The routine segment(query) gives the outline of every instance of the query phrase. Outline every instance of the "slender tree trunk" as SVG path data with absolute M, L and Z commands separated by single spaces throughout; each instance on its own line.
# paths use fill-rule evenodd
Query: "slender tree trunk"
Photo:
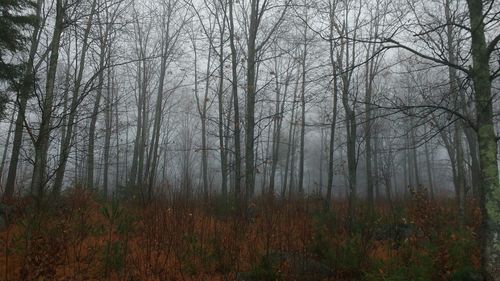
M 412 146 L 411 151 L 412 155 L 411 156 L 412 166 L 414 175 L 415 185 L 416 188 L 419 188 L 421 184 L 420 181 L 419 171 L 418 166 L 418 159 L 417 146 L 415 132 L 415 128 L 412 128 L 410 132 L 411 146 Z
M 370 70 L 371 66 L 370 60 L 366 65 L 365 78 L 365 137 L 365 152 L 366 172 L 367 192 L 368 202 L 370 207 L 373 211 L 374 205 L 374 187 L 373 178 L 372 161 L 373 161 L 371 128 L 372 124 L 371 116 L 372 88 L 372 80 L 371 78 L 372 74 Z M 367 59 L 371 55 L 367 52 Z
M 299 164 L 298 187 L 298 193 L 302 196 L 304 192 L 304 188 L 303 184 L 304 178 L 305 142 L 305 125 L 306 127 L 305 119 L 306 113 L 305 115 L 306 105 L 305 95 L 306 87 L 306 62 L 308 49 L 307 48 L 307 32 L 308 26 L 306 26 L 304 32 L 304 46 L 301 61 L 302 72 L 301 77 L 301 124 L 300 141 Z M 307 19 L 307 13 L 306 16 Z
M 296 178 L 295 180 L 296 172 L 296 167 L 295 169 L 296 161 L 296 134 L 297 126 L 298 120 L 297 122 L 297 118 L 295 115 L 295 119 L 291 120 L 292 124 L 294 125 L 290 128 L 292 128 L 290 144 L 291 148 L 290 169 L 290 181 L 288 190 L 289 196 L 290 199 L 295 193 L 296 191 Z
M 245 207 L 249 199 L 251 191 L 254 190 L 255 180 L 254 142 L 255 111 L 256 77 L 256 40 L 259 21 L 258 12 L 258 0 L 250 0 L 250 23 L 248 35 L 247 50 L 247 83 L 246 87 L 247 91 L 246 96 L 246 106 L 245 139 Z
M 280 139 L 283 120 L 284 107 L 286 102 L 287 95 L 290 77 L 288 70 L 285 79 L 285 83 L 283 93 L 283 97 L 281 97 L 281 87 L 278 72 L 278 62 L 275 58 L 275 79 L 276 83 L 275 108 L 275 113 L 273 123 L 273 132 L 272 155 L 272 159 L 270 177 L 269 189 L 269 193 L 274 194 L 275 192 L 275 181 L 276 171 L 279 159 Z
M 207 135 L 207 123 L 207 104 L 209 88 L 210 79 L 210 71 L 211 63 L 212 49 L 210 46 L 209 49 L 207 63 L 206 67 L 205 88 L 204 95 L 201 101 L 198 95 L 198 88 L 197 53 L 195 41 L 197 39 L 193 39 L 194 57 L 195 79 L 195 96 L 197 103 L 197 107 L 200 118 L 201 124 L 201 139 L 202 143 L 201 148 L 201 169 L 203 189 L 203 197 L 206 202 L 208 199 L 208 158 Z
M 148 177 L 147 184 L 147 200 L 149 203 L 152 199 L 153 188 L 157 167 L 156 168 L 159 155 L 158 153 L 160 140 L 160 133 L 162 117 L 163 113 L 164 93 L 164 82 L 166 73 L 167 65 L 168 54 L 170 46 L 170 42 L 167 42 L 167 39 L 164 39 L 162 43 L 162 51 L 160 71 L 159 81 L 155 111 L 154 119 L 153 130 L 151 137 L 149 156 L 146 167 L 146 176 Z
M 234 112 L 234 176 L 235 180 L 234 187 L 235 196 L 237 201 L 241 199 L 241 156 L 241 148 L 240 125 L 239 103 L 238 92 L 238 80 L 237 69 L 238 65 L 237 58 L 237 52 L 235 40 L 236 40 L 235 35 L 234 19 L 233 10 L 234 0 L 229 0 L 229 22 L 230 42 L 231 54 L 232 76 L 232 93 Z
M 453 136 L 454 148 L 453 146 L 455 157 L 456 179 L 457 202 L 459 215 L 462 225 L 465 221 L 465 216 L 464 212 L 465 204 L 465 184 L 466 184 L 463 149 L 461 131 L 461 122 L 455 122 Z M 456 55 L 456 51 L 453 33 L 453 25 L 448 24 L 446 29 L 447 33 L 447 42 L 448 60 L 454 64 L 457 62 Z M 457 70 L 451 67 L 448 67 L 450 88 L 449 89 L 451 97 L 457 97 L 460 95 L 458 83 Z M 450 0 L 445 0 L 445 15 L 447 22 L 453 22 L 450 9 Z M 457 103 L 457 108 L 463 108 L 462 104 L 458 104 Z M 463 99 L 460 98 L 456 98 L 458 103 Z
M 337 117 L 338 95 L 338 89 L 337 66 L 335 60 L 334 52 L 334 48 L 333 41 L 330 41 L 330 60 L 332 65 L 333 75 L 333 83 L 332 87 L 333 89 L 332 93 L 333 97 L 333 105 L 332 118 L 330 128 L 329 152 L 328 165 L 328 180 L 327 184 L 326 205 L 329 209 L 331 205 L 333 185 L 334 171 L 334 163 L 335 141 L 335 133 Z
M 208 178 L 208 156 L 207 133 L 207 108 L 208 96 L 209 88 L 210 64 L 211 51 L 209 51 L 209 58 L 207 63 L 206 78 L 205 92 L 204 99 L 202 103 L 202 131 L 202 167 L 203 189 L 203 195 L 206 201 L 208 199 L 209 194 L 208 185 L 209 185 Z
M 427 169 L 428 183 L 430 195 L 432 200 L 436 199 L 435 198 L 433 180 L 433 173 L 432 175 L 433 164 L 430 159 L 430 153 L 428 147 L 428 143 L 426 142 L 424 146 L 425 151 L 426 163 Z
M 222 28 L 220 35 L 219 58 L 219 81 L 217 95 L 218 93 L 218 125 L 219 141 L 221 173 L 221 187 L 222 195 L 225 202 L 227 199 L 228 188 L 227 185 L 228 178 L 227 174 L 228 172 L 227 161 L 227 154 L 224 137 L 225 133 L 224 126 L 224 101 L 223 97 L 224 87 L 224 43 L 223 45 L 224 39 L 225 21 L 223 21 Z
M 407 193 L 410 186 L 408 163 L 409 163 L 408 158 L 408 144 L 407 137 L 405 137 L 405 148 L 403 152 L 403 198 L 406 199 L 407 199 Z
M 112 130 L 112 126 L 113 122 L 112 118 L 113 116 L 112 103 L 114 87 L 114 74 L 108 69 L 107 82 L 107 89 L 106 91 L 107 95 L 105 101 L 106 101 L 105 110 L 104 117 L 105 115 L 105 130 L 104 149 L 103 162 L 104 160 L 103 179 L 103 189 L 104 197 L 107 198 L 109 191 L 109 177 L 110 155 L 110 149 Z
M 454 141 L 456 160 L 457 182 L 457 192 L 458 206 L 459 216 L 462 223 L 465 223 L 465 174 L 464 159 L 462 141 L 459 124 L 455 123 L 454 134 L 455 141 Z
M 137 109 L 136 136 L 135 136 L 133 153 L 131 167 L 130 172 L 129 185 L 137 185 L 138 167 L 138 161 L 142 132 L 143 128 L 142 115 L 142 104 L 144 101 L 144 96 L 146 94 L 142 92 L 142 63 L 145 61 L 138 61 L 138 80 L 137 86 L 138 90 Z
M 98 81 L 94 104 L 89 127 L 89 133 L 87 150 L 86 163 L 86 179 L 85 181 L 86 187 L 92 189 L 94 186 L 94 156 L 95 150 L 96 128 L 99 113 L 100 103 L 102 96 L 102 89 L 104 81 L 104 69 L 108 45 L 107 47 L 107 28 L 104 35 L 100 40 L 99 67 Z
M 37 52 L 39 41 L 39 33 L 41 26 L 40 22 L 41 20 L 41 12 L 43 0 L 37 0 L 36 12 L 35 16 L 39 23 L 35 25 L 30 41 L 30 47 L 28 57 L 22 79 L 22 83 L 16 104 L 18 109 L 17 114 L 14 131 L 13 145 L 10 160 L 8 173 L 3 197 L 7 199 L 12 197 L 14 191 L 20 152 L 23 141 L 23 133 L 27 102 L 34 88 L 35 74 L 33 69 L 35 57 Z
M 63 157 L 64 157 L 66 140 L 68 138 L 67 133 L 68 124 L 69 122 L 67 117 L 68 113 L 68 106 L 70 91 L 70 85 L 71 73 L 70 75 L 71 67 L 70 62 L 72 57 L 68 56 L 65 77 L 65 83 L 63 97 L 63 116 L 61 124 L 61 129 L 60 150 L 59 150 L 61 161 Z M 54 185 L 53 194 L 54 196 L 58 196 L 60 192 L 60 189 L 56 190 L 58 178 Z M 71 53 L 70 44 L 67 44 L 68 48 L 67 53 L 69 54 Z M 75 175 L 76 173 L 76 164 L 75 166 Z M 73 140 L 75 138 L 70 138 Z M 62 179 L 61 182 L 62 185 Z
M 88 21 L 84 33 L 80 57 L 78 73 L 74 85 L 73 94 L 71 102 L 67 125 L 67 130 L 61 146 L 61 154 L 58 167 L 56 172 L 53 190 L 54 194 L 57 195 L 61 192 L 67 162 L 71 148 L 71 141 L 73 138 L 73 132 L 74 126 L 80 94 L 80 89 L 84 71 L 87 52 L 89 45 L 88 40 L 93 22 L 97 1 L 93 0 L 91 9 Z
M 54 98 L 55 82 L 61 37 L 64 27 L 64 9 L 62 0 L 56 0 L 56 16 L 51 44 L 50 43 L 51 49 L 47 73 L 45 97 L 44 96 L 42 107 L 42 115 L 38 137 L 35 143 L 35 157 L 32 180 L 31 189 L 36 194 L 38 207 L 43 197 L 47 180 L 46 175 L 48 151 L 50 142 L 51 124 Z
M 379 200 L 380 198 L 380 171 L 379 167 L 380 149 L 380 140 L 378 134 L 375 134 L 375 136 L 372 136 L 375 143 L 374 142 L 373 155 L 373 172 L 375 195 L 375 200 Z
M 474 198 L 479 198 L 480 190 L 479 181 L 480 183 L 480 171 L 478 154 L 478 150 L 477 135 L 473 128 L 467 127 L 463 127 L 464 131 L 467 141 L 467 145 L 471 161 L 471 181 L 472 193 Z
M 288 178 L 289 166 L 292 166 L 290 173 L 292 175 L 293 173 L 293 165 L 291 162 L 295 161 L 293 156 L 295 147 L 294 146 L 294 142 L 295 126 L 294 121 L 295 123 L 295 114 L 297 95 L 298 91 L 299 79 L 300 77 L 297 73 L 293 95 L 291 114 L 291 116 L 288 134 L 288 145 L 287 156 L 286 160 L 284 177 L 281 195 L 283 199 L 286 195 L 287 188 L 291 189 L 292 180 L 288 184 Z M 291 175 L 291 179 L 294 177 Z
M 117 190 L 119 185 L 121 176 L 120 169 L 120 128 L 119 111 L 119 101 L 118 90 L 113 92 L 115 93 L 114 97 L 114 109 L 115 119 L 114 117 L 115 125 L 115 143 L 116 147 L 115 168 L 115 191 Z
M 263 151 L 264 156 L 263 157 L 263 171 L 262 184 L 261 188 L 262 194 L 263 194 L 270 191 L 268 190 L 267 189 L 267 182 L 268 166 L 270 161 L 272 161 L 272 155 L 270 156 L 269 152 L 271 145 L 271 140 L 272 132 L 271 134 L 272 125 L 268 127 L 267 139 L 265 149 L 265 151 Z M 265 148 L 261 149 L 264 150 L 264 149 Z
M 138 168 L 137 177 L 137 183 L 142 189 L 145 182 L 145 161 L 147 157 L 146 152 L 146 148 L 148 144 L 148 139 L 150 127 L 149 116 L 149 105 L 147 93 L 148 90 L 147 85 L 148 78 L 149 80 L 147 67 L 144 64 L 143 71 L 143 78 L 142 91 L 144 100 L 142 102 L 142 128 L 141 132 L 140 139 L 138 154 L 138 163 L 137 170 Z
M 2 160 L 0 166 L 0 185 L 1 185 L 3 177 L 3 172 L 6 160 L 7 152 L 8 154 L 8 149 L 10 145 L 10 141 L 12 130 L 12 128 L 14 124 L 14 119 L 16 111 L 15 108 L 12 112 L 12 113 L 9 124 L 6 141 L 4 146 L 4 150 L 2 156 Z

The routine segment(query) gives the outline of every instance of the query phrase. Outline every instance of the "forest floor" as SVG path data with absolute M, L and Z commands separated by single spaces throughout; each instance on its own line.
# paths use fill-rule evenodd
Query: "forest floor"
M 465 225 L 459 223 L 455 202 L 451 199 L 430 200 L 423 194 L 417 194 L 408 200 L 395 202 L 391 205 L 385 202 L 378 202 L 373 212 L 361 202 L 354 220 L 349 224 L 347 219 L 347 201 L 334 201 L 329 211 L 324 210 L 322 201 L 316 198 L 282 201 L 271 198 L 260 198 L 251 203 L 246 216 L 240 216 L 220 200 L 214 200 L 209 204 L 196 201 L 174 200 L 175 203 L 158 199 L 144 207 L 137 203 L 125 202 L 106 202 L 83 190 L 73 190 L 45 210 L 37 213 L 29 211 L 28 201 L 20 199 L 9 204 L 12 208 L 9 226 L 0 231 L 0 280 L 247 280 L 460 280 L 470 280 L 479 267 L 479 248 L 476 235 L 479 225 L 479 211 L 475 203 L 468 204 Z

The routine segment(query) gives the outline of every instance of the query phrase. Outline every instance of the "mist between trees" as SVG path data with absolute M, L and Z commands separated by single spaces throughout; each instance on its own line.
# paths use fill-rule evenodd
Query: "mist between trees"
M 6 101 L 1 130 L 4 146 L 0 171 L 4 199 L 30 194 L 38 202 L 57 197 L 67 188 L 77 186 L 97 191 L 107 198 L 138 198 L 147 205 L 156 195 L 209 199 L 219 195 L 244 207 L 258 194 L 271 194 L 283 198 L 318 195 L 330 206 L 333 198 L 348 199 L 350 220 L 359 202 L 391 201 L 407 198 L 411 190 L 426 190 L 432 198 L 452 197 L 457 199 L 457 210 L 462 216 L 467 200 L 478 200 L 482 214 L 482 264 L 493 280 L 500 280 L 500 188 L 498 179 L 497 146 L 499 74 L 500 6 L 496 1 L 464 0 L 417 1 L 359 0 L 238 0 L 83 0 L 38 0 L 35 5 L 16 11 L 22 14 L 33 14 L 37 21 L 34 25 L 22 28 L 24 47 L 8 54 L 8 59 L 19 64 L 23 70 L 3 85 Z

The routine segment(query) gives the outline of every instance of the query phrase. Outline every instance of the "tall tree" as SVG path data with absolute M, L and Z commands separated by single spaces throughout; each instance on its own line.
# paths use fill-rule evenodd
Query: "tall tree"
M 49 58 L 45 90 L 45 94 L 42 100 L 42 115 L 39 129 L 38 136 L 35 142 L 35 156 L 32 180 L 31 185 L 31 190 L 36 196 L 39 204 L 44 194 L 45 188 L 48 180 L 46 176 L 48 153 L 50 141 L 50 135 L 52 130 L 51 126 L 54 98 L 55 82 L 58 62 L 61 37 L 66 24 L 64 20 L 65 18 L 65 12 L 67 3 L 62 0 L 56 0 L 56 13 L 54 27 L 50 47 L 51 45 Z
M 259 53 L 266 44 L 282 22 L 286 13 L 290 0 L 285 0 L 284 7 L 278 17 L 272 29 L 263 35 L 263 40 L 257 43 L 257 36 L 259 32 L 259 27 L 262 22 L 262 18 L 269 9 L 270 1 L 265 1 L 261 2 L 257 0 L 251 0 L 249 4 L 249 22 L 247 40 L 246 96 L 245 135 L 245 201 L 246 203 L 254 190 L 255 182 L 255 169 L 254 154 L 255 134 L 254 130 L 255 126 L 255 105 L 257 89 L 256 71 L 257 61 Z
M 10 1 L 4 1 L 0 2 L 0 80 L 5 80 L 12 84 L 12 83 L 17 84 L 17 80 L 22 77 L 23 71 L 23 64 L 11 59 L 13 55 L 25 50 L 25 43 L 30 38 L 23 31 L 24 28 L 30 26 L 35 26 L 35 33 L 39 18 L 38 6 L 42 6 L 40 0 L 36 3 L 26 0 L 12 0 Z M 37 9 L 36 15 L 32 14 L 33 8 Z M 2 110 L 6 104 L 1 104 Z
M 88 42 L 91 29 L 93 25 L 93 20 L 96 10 L 97 0 L 92 0 L 90 13 L 84 30 L 82 46 L 80 52 L 80 58 L 79 58 L 77 75 L 74 81 L 73 90 L 68 116 L 65 133 L 63 137 L 60 149 L 60 157 L 55 177 L 53 192 L 58 195 L 61 190 L 67 163 L 71 147 L 71 141 L 73 138 L 74 125 L 77 113 L 77 107 L 81 98 L 80 96 L 84 90 L 81 88 L 87 53 L 89 46 L 89 42 Z
M 489 24 L 497 22 L 487 20 L 488 14 L 492 11 L 495 1 L 467 0 L 467 13 L 470 26 L 464 28 L 470 33 L 470 49 L 472 60 L 472 67 L 468 68 L 459 64 L 455 64 L 444 58 L 406 45 L 394 38 L 382 38 L 383 43 L 387 43 L 390 48 L 401 48 L 432 62 L 457 69 L 469 77 L 473 83 L 475 110 L 476 108 L 474 127 L 477 133 L 480 174 L 478 186 L 482 187 L 479 198 L 482 213 L 481 244 L 482 270 L 488 280 L 500 280 L 500 187 L 497 158 L 498 157 L 497 138 L 494 126 L 494 119 L 492 85 L 494 79 L 498 78 L 498 71 L 491 71 L 490 60 L 500 40 L 500 33 L 493 34 L 491 40 L 487 43 L 485 27 Z M 439 30 L 427 30 L 428 26 L 416 34 L 420 39 L 431 32 L 435 32 Z M 458 114 L 459 119 L 464 115 Z M 489 4 L 485 9 L 485 3 Z
M 12 148 L 5 190 L 3 194 L 4 198 L 10 198 L 14 192 L 19 159 L 22 143 L 26 110 L 28 100 L 32 95 L 35 79 L 34 66 L 36 54 L 38 49 L 40 32 L 42 25 L 41 16 L 43 0 L 37 0 L 35 18 L 37 24 L 35 24 L 29 42 L 29 51 L 27 61 L 26 61 L 22 79 L 17 98 L 16 105 L 18 109 L 14 131 L 13 146 Z

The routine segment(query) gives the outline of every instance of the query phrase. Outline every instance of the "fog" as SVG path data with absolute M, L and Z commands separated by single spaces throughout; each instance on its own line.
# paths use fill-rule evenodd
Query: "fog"
M 0 3 L 0 141 L 3 145 L 0 167 L 0 232 L 8 228 L 5 246 L 5 275 L 8 280 L 9 233 L 27 231 L 26 237 L 37 237 L 28 226 L 51 229 L 50 218 L 78 216 L 79 226 L 70 225 L 77 219 L 60 220 L 69 229 L 81 229 L 93 224 L 107 234 L 95 243 L 105 247 L 104 275 L 108 278 L 110 249 L 127 256 L 129 237 L 120 226 L 145 227 L 130 237 L 138 245 L 155 245 L 159 238 L 169 239 L 168 249 L 158 244 L 167 264 L 173 246 L 179 271 L 171 276 L 184 276 L 187 259 L 176 253 L 185 252 L 195 261 L 194 249 L 218 249 L 217 258 L 230 253 L 230 264 L 212 266 L 228 270 L 224 280 L 240 280 L 240 265 L 269 265 L 273 249 L 283 264 L 293 264 L 292 253 L 301 253 L 301 264 L 320 262 L 320 268 L 329 268 L 321 279 L 349 276 L 389 280 L 381 266 L 392 260 L 393 248 L 405 247 L 409 256 L 436 255 L 424 262 L 404 261 L 411 264 L 443 263 L 421 280 L 450 280 L 461 267 L 478 271 L 488 280 L 500 280 L 500 189 L 498 163 L 500 47 L 500 5 L 494 0 L 394 0 L 35 0 L 19 0 Z M 244 230 L 267 231 L 266 236 L 255 238 L 267 247 L 261 263 L 248 258 L 239 250 L 258 246 Z M 375 269 L 371 276 L 366 269 L 343 272 L 337 260 L 339 252 Z M 379 228 L 391 227 L 398 237 L 373 244 Z M 218 227 L 236 230 L 230 249 L 219 249 L 233 234 L 218 235 Z M 300 234 L 304 244 L 282 243 L 282 233 Z M 140 249 L 130 249 L 135 258 L 117 259 L 123 264 L 146 260 Z M 220 243 L 203 247 L 205 227 Z M 61 231 L 61 240 L 89 243 L 84 235 L 68 238 L 68 231 Z M 15 271 L 38 280 L 40 271 L 23 268 Z M 32 211 L 35 215 L 17 228 L 11 227 Z M 169 235 L 173 230 L 160 228 L 167 224 L 179 226 L 179 234 Z M 130 220 L 123 219 L 119 204 L 125 204 Z M 457 253 L 471 253 L 472 258 L 447 258 Z M 52 257 L 63 250 L 53 248 L 42 257 Z M 38 260 L 30 256 L 34 251 L 24 253 L 24 261 Z M 164 224 L 147 220 L 151 213 Z M 442 242 L 447 241 L 465 241 L 457 246 Z M 46 245 L 63 245 L 56 238 Z M 244 280 L 279 280 L 271 277 Z M 381 252 L 385 259 L 380 263 L 376 258 Z M 344 237 L 337 242 L 325 237 Z M 189 240 L 189 250 L 181 248 Z M 47 217 L 37 216 L 48 210 Z M 405 258 L 398 251 L 394 257 Z

